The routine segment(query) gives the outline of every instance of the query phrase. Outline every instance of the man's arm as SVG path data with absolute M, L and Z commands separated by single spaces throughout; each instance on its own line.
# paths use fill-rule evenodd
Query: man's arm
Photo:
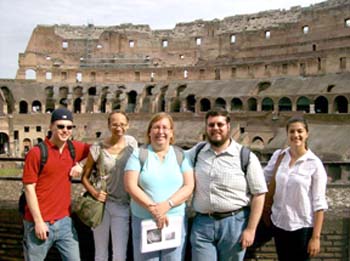
M 35 233 L 38 238 L 42 240 L 46 240 L 48 236 L 48 228 L 41 215 L 41 213 L 39 207 L 38 201 L 35 189 L 36 185 L 36 183 L 32 183 L 30 184 L 24 184 L 24 190 L 26 198 L 27 203 L 35 224 Z
M 246 228 L 243 232 L 241 238 L 242 248 L 246 248 L 252 245 L 254 241 L 256 230 L 257 227 L 262 214 L 265 197 L 265 193 L 260 194 L 252 195 L 250 214 L 247 227 Z

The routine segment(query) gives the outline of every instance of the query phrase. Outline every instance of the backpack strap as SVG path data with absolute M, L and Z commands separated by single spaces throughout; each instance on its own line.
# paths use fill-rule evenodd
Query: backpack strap
M 245 175 L 247 174 L 247 169 L 249 164 L 250 152 L 251 152 L 249 148 L 245 146 L 242 146 L 241 150 L 240 151 L 240 157 L 241 167 L 242 171 L 246 174 Z
M 195 156 L 193 162 L 193 168 L 195 168 L 198 158 L 198 156 L 200 152 L 206 144 L 206 141 L 202 141 L 204 142 L 200 142 L 196 147 L 195 152 Z
M 178 146 L 174 145 L 173 146 L 174 150 L 178 164 L 181 168 L 181 165 L 184 159 L 184 152 L 182 148 Z
M 248 147 L 242 146 L 241 150 L 240 151 L 240 161 L 242 170 L 245 174 L 246 176 L 248 166 L 249 164 L 250 150 Z M 193 163 L 193 167 L 195 168 L 198 158 L 198 156 L 200 152 L 206 144 L 205 140 L 204 142 L 200 142 L 197 146 L 195 150 L 195 155 Z
M 148 156 L 148 151 L 147 146 L 149 145 L 145 144 L 139 147 L 139 157 L 141 168 L 140 172 L 142 171 L 144 164 Z M 182 163 L 184 159 L 184 154 L 183 149 L 178 146 L 174 145 L 173 146 L 176 157 L 178 165 L 181 166 Z
M 40 175 L 47 161 L 48 157 L 48 153 L 47 144 L 46 146 L 45 142 L 40 142 L 36 145 L 39 147 L 40 151 L 40 162 L 38 175 Z
M 40 175 L 48 159 L 48 149 L 46 144 L 43 140 L 42 142 L 40 142 L 35 146 L 38 146 L 40 150 L 40 163 L 38 175 Z M 71 158 L 73 159 L 73 162 L 75 162 L 75 158 L 76 156 L 75 152 L 75 148 L 71 140 L 67 140 L 67 143 Z
M 67 140 L 67 143 L 70 154 L 73 161 L 75 163 L 76 154 L 75 152 L 75 148 L 72 141 L 71 140 Z

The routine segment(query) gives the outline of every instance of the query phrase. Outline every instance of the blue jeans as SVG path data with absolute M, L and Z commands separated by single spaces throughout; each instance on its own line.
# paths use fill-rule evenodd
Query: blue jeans
M 133 215 L 132 216 L 132 230 L 133 248 L 134 260 L 137 261 L 179 261 L 184 260 L 185 250 L 185 244 L 186 232 L 187 224 L 186 219 L 184 216 L 183 229 L 182 238 L 182 242 L 180 246 L 176 248 L 165 249 L 160 251 L 156 251 L 144 253 L 141 253 L 141 221 L 143 220 Z
M 246 208 L 235 215 L 218 220 L 212 218 L 206 215 L 197 214 L 194 219 L 191 232 L 192 260 L 195 261 L 213 261 L 217 260 L 228 261 L 239 261 L 243 260 L 245 253 L 245 249 L 242 249 L 240 241 L 241 235 L 247 225 L 249 216 L 249 208 Z
M 63 261 L 80 261 L 80 256 L 78 238 L 75 228 L 70 217 L 66 217 L 59 220 L 52 224 L 46 222 L 49 229 L 49 236 L 47 240 L 41 240 L 36 237 L 35 232 L 34 223 L 24 220 L 23 219 L 24 229 L 23 248 L 24 256 L 26 261 L 39 261 L 44 260 L 49 250 L 52 246 L 56 247 L 60 253 L 61 257 Z
M 110 200 L 106 200 L 105 208 L 102 223 L 100 224 L 93 230 L 95 247 L 95 261 L 107 261 L 109 253 L 109 239 L 111 233 L 112 245 L 112 261 L 122 261 L 126 260 L 127 247 L 128 243 L 129 233 L 129 206 L 119 204 Z

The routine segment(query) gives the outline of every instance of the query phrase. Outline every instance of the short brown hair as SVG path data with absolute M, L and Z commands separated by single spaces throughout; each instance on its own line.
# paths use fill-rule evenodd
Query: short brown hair
M 170 140 L 170 144 L 174 144 L 175 143 L 174 128 L 174 123 L 173 119 L 169 114 L 164 112 L 160 112 L 152 116 L 152 117 L 148 125 L 146 136 L 146 140 L 147 144 L 150 144 L 151 142 L 149 136 L 149 135 L 154 123 L 159 121 L 165 118 L 169 120 L 170 124 L 170 127 L 173 132 L 172 138 Z

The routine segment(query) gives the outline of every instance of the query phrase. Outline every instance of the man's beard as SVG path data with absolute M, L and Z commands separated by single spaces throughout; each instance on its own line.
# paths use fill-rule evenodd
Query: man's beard
M 224 137 L 220 140 L 212 140 L 208 134 L 207 133 L 207 138 L 210 144 L 216 147 L 219 147 L 223 145 L 230 138 L 229 135 L 223 136 Z

